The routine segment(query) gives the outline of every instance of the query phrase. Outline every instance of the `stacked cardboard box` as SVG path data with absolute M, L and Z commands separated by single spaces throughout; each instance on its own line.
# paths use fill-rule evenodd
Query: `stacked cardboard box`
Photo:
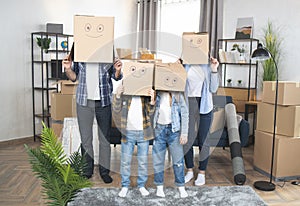
M 63 80 L 58 82 L 59 86 L 59 92 L 55 92 L 51 93 L 51 116 L 52 122 L 51 126 L 54 130 L 56 135 L 59 137 L 61 136 L 61 132 L 63 127 L 63 121 L 65 117 L 75 117 L 76 115 L 76 98 L 75 94 L 78 82 L 73 82 L 69 80 Z
M 273 176 L 275 180 L 285 180 L 294 179 L 300 176 L 300 164 L 296 157 L 300 157 L 300 88 L 300 82 L 279 82 L 278 87 L 278 93 L 276 126 L 275 133 L 276 131 L 274 153 Z M 263 85 L 263 93 L 262 102 L 258 104 L 257 119 L 257 128 L 255 136 L 254 155 L 254 166 L 256 170 L 269 175 L 270 174 L 272 146 L 273 141 L 274 115 L 276 82 L 266 81 Z

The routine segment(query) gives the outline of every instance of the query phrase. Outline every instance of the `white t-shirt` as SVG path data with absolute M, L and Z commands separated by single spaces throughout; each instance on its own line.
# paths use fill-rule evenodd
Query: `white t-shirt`
M 201 97 L 201 95 L 203 84 L 205 79 L 205 75 L 200 65 L 191 65 L 187 73 L 187 87 L 188 97 Z
M 167 125 L 165 124 L 170 124 L 172 120 L 171 119 L 171 107 L 170 103 L 171 99 L 170 99 L 171 97 L 169 93 L 167 92 L 161 92 L 160 95 L 160 103 L 159 114 L 157 122 L 160 124 Z
M 133 96 L 132 99 L 130 107 L 128 112 L 127 123 L 126 129 L 129 130 L 143 130 L 143 122 L 142 109 L 142 105 L 141 98 L 138 96 Z
M 87 94 L 88 95 L 87 99 L 94 100 L 100 100 L 99 83 L 99 82 L 98 63 L 87 63 L 86 66 L 86 76 Z

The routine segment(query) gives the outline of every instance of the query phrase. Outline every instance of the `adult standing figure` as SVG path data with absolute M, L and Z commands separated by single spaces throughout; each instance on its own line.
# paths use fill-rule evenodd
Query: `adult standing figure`
M 66 74 L 70 80 L 74 81 L 78 80 L 79 82 L 76 93 L 77 111 L 77 116 L 80 134 L 81 136 L 81 151 L 85 156 L 87 164 L 87 167 L 84 172 L 85 176 L 90 179 L 93 174 L 94 168 L 93 134 L 93 127 L 94 117 L 96 116 L 98 127 L 99 149 L 99 172 L 102 179 L 105 183 L 111 183 L 113 180 L 109 174 L 110 170 L 111 149 L 110 144 L 111 112 L 111 103 L 113 87 L 111 78 L 119 81 L 122 77 L 121 70 L 122 64 L 119 59 L 115 59 L 114 63 L 87 63 L 73 62 L 69 55 L 63 60 L 63 64 Z
M 207 167 L 210 149 L 210 146 L 207 140 L 213 116 L 213 102 L 212 93 L 215 93 L 217 91 L 219 84 L 219 76 L 217 71 L 219 63 L 217 59 L 210 57 L 210 65 L 206 64 L 196 65 L 197 64 L 190 65 L 186 64 L 184 66 L 187 72 L 187 93 L 189 105 L 189 126 L 188 143 L 184 145 L 185 159 L 185 163 L 187 170 L 185 177 L 185 183 L 189 182 L 194 176 L 193 170 L 194 166 L 194 161 L 193 144 L 197 136 L 199 137 L 198 141 L 199 151 L 199 162 L 197 179 L 194 182 L 196 186 L 200 186 L 205 184 L 205 172 Z M 198 117 L 195 117 L 195 115 L 199 115 L 199 122 L 195 121 Z

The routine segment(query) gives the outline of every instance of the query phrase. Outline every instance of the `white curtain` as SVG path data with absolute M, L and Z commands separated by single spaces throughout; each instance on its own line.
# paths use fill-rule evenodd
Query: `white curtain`
M 138 38 L 137 42 L 138 48 L 144 48 L 148 49 L 153 52 L 156 52 L 157 42 L 157 35 L 156 33 L 158 29 L 158 23 L 160 4 L 160 0 L 138 0 L 137 2 L 138 16 L 138 26 L 137 31 L 138 33 L 137 38 Z
M 223 9 L 224 5 L 223 4 L 223 0 L 201 0 L 200 7 L 200 18 L 199 31 L 202 32 L 208 32 L 210 41 L 209 43 L 210 53 L 215 57 L 217 57 L 218 48 L 217 42 L 218 44 L 217 40 L 222 38 L 223 36 Z

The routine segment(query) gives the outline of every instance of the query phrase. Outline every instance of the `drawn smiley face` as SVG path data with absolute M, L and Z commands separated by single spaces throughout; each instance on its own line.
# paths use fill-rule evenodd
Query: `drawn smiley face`
M 138 68 L 135 67 L 137 66 L 131 66 L 129 69 L 130 74 L 134 77 L 136 78 L 140 78 L 145 75 L 146 71 L 146 68 L 143 67 L 138 69 Z
M 178 81 L 178 77 L 174 75 L 172 75 L 171 73 L 167 75 L 164 77 L 164 85 L 168 87 L 174 87 L 176 86 Z
M 103 36 L 104 26 L 103 24 L 95 24 L 95 25 L 91 23 L 86 23 L 84 26 L 85 35 L 91 38 L 98 38 L 102 36 Z
M 192 37 L 189 39 L 190 45 L 190 47 L 195 48 L 201 47 L 200 46 L 202 43 L 202 39 L 199 37 Z

